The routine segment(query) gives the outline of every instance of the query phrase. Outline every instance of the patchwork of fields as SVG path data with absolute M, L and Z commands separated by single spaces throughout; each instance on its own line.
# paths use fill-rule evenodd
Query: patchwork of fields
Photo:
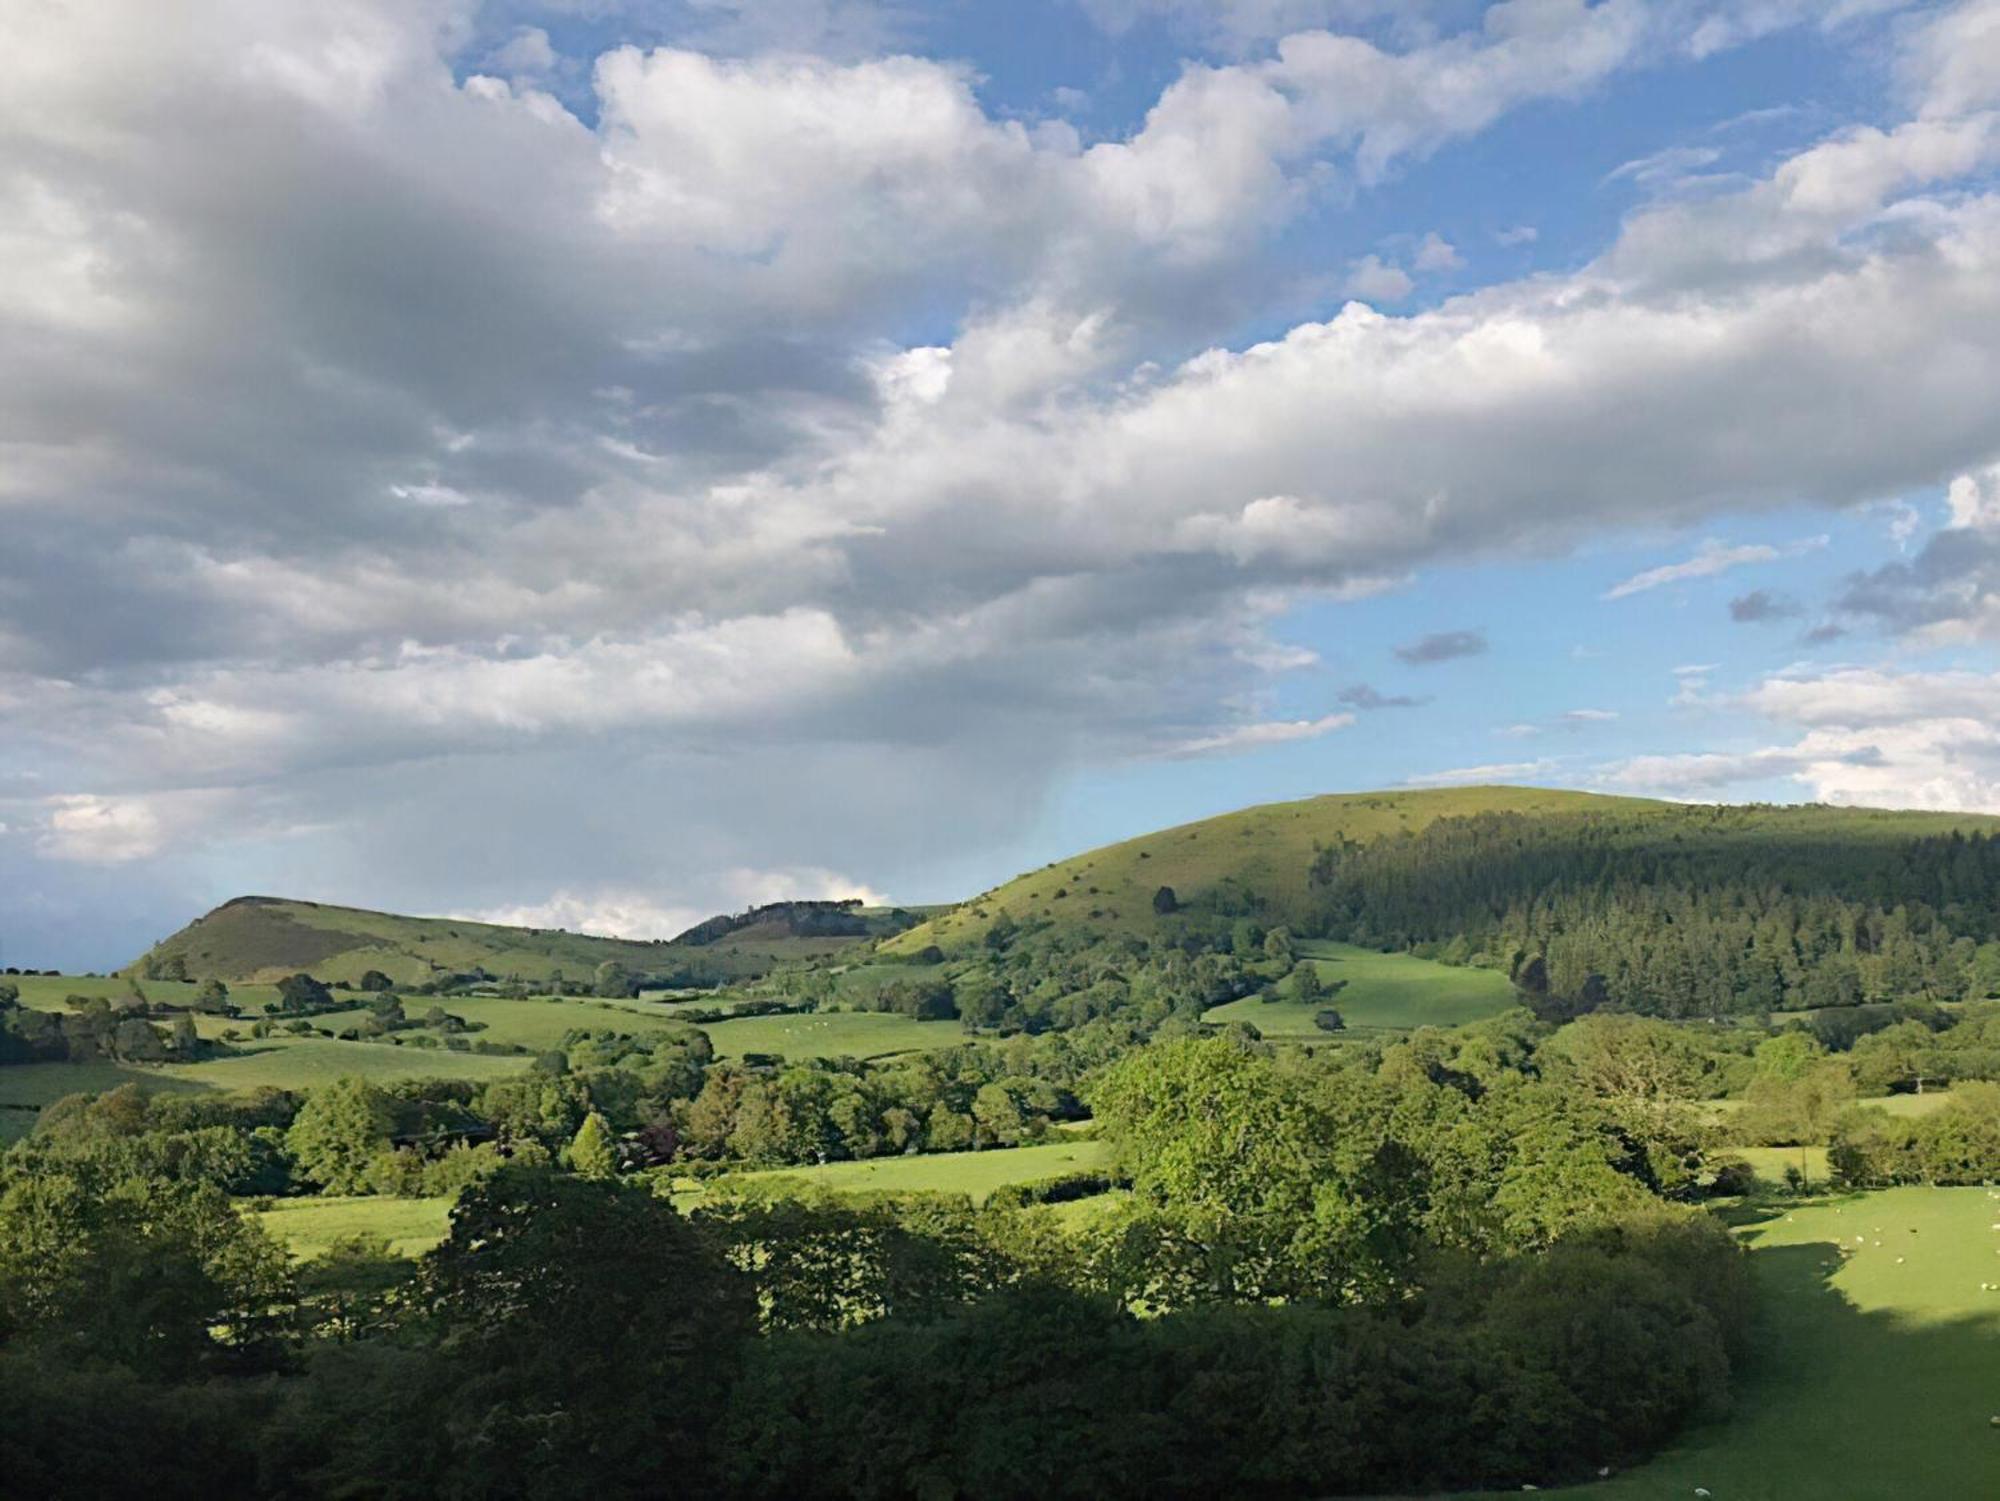
M 520 1071 L 532 1061 L 527 1054 L 490 1054 L 415 1045 L 416 1032 L 397 1033 L 401 1041 L 359 1042 L 336 1037 L 276 1035 L 256 1040 L 244 1035 L 260 1013 L 277 999 L 272 986 L 232 986 L 231 999 L 247 1013 L 235 1018 L 196 1014 L 195 1028 L 208 1041 L 238 1033 L 228 1054 L 194 1063 L 147 1065 L 106 1062 L 16 1064 L 0 1070 L 0 1140 L 15 1139 L 32 1129 L 34 1109 L 72 1093 L 99 1091 L 134 1082 L 149 1090 L 242 1090 L 266 1087 L 306 1089 L 347 1075 L 384 1083 L 413 1078 L 438 1077 L 481 1081 Z M 451 1013 L 480 1025 L 477 1040 L 536 1051 L 553 1047 L 570 1031 L 610 1031 L 641 1034 L 674 1027 L 673 1019 L 652 1009 L 584 999 L 511 1000 L 453 996 L 442 1002 Z M 35 977 L 18 979 L 22 1003 L 60 1011 L 68 994 L 115 998 L 130 993 L 122 977 Z M 360 1004 L 308 1018 L 313 1028 L 335 1032 L 356 1026 L 370 1013 Z M 186 1005 L 196 987 L 180 982 L 144 982 L 144 993 L 155 1002 Z M 412 1015 L 420 1015 L 431 1003 L 412 997 L 405 1004 Z

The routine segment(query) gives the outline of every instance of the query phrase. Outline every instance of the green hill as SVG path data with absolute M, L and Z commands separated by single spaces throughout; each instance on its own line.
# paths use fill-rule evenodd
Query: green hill
M 671 941 L 644 942 L 451 919 L 419 918 L 265 897 L 239 897 L 156 946 L 134 966 L 141 974 L 257 982 L 303 969 L 326 981 L 356 980 L 373 968 L 408 986 L 442 973 L 475 971 L 532 982 L 584 978 L 607 959 L 668 984 L 752 979 L 783 965 L 878 943 L 885 957 L 910 958 L 931 947 L 964 954 L 999 920 L 1098 937 L 1155 934 L 1164 922 L 1155 900 L 1165 887 L 1179 908 L 1254 913 L 1264 925 L 1303 923 L 1326 894 L 1312 887 L 1312 863 L 1321 849 L 1342 849 L 1352 874 L 1383 854 L 1369 888 L 1387 899 L 1410 885 L 1412 860 L 1425 876 L 1416 887 L 1450 889 L 1457 851 L 1396 838 L 1485 813 L 1545 819 L 1526 839 L 1537 842 L 1599 836 L 1670 861 L 1651 873 L 1628 860 L 1619 868 L 1651 886 L 1707 888 L 1738 867 L 1789 891 L 1832 881 L 1850 901 L 1876 888 L 1882 872 L 1866 861 L 1899 860 L 1889 846 L 1952 833 L 2000 831 L 2000 819 L 1971 814 L 1800 806 L 1717 807 L 1535 788 L 1493 786 L 1331 795 L 1249 808 L 1093 850 L 1028 873 L 953 908 L 864 910 L 845 903 L 784 903 L 706 922 Z M 1384 907 L 1360 941 L 1398 947 L 1452 937 Z M 1975 898 L 1984 877 L 1956 877 L 1958 901 Z M 1544 877 L 1515 871 L 1515 884 Z M 1686 864 L 1699 850 L 1710 865 Z
M 1729 1015 L 1900 999 L 1965 1000 L 2000 994 L 2000 818 L 1976 814 L 1776 804 L 1702 805 L 1506 787 L 1478 788 L 1332 796 L 1250 809 L 1142 837 L 1044 867 L 896 936 L 883 956 L 913 957 L 932 947 L 959 959 L 991 944 L 1031 988 L 1044 977 L 1019 958 L 1161 936 L 1196 948 L 1234 947 L 1239 922 L 1305 936 L 1496 970 L 1555 1016 L 1612 1006 L 1672 1017 Z
M 418 984 L 441 973 L 484 971 L 496 977 L 545 982 L 559 974 L 571 980 L 586 979 L 603 962 L 616 961 L 638 976 L 684 976 L 687 981 L 738 979 L 764 974 L 781 963 L 829 953 L 897 929 L 908 917 L 871 910 L 859 913 L 864 933 L 804 934 L 774 917 L 732 927 L 716 941 L 633 941 L 550 929 L 514 927 L 449 918 L 422 918 L 253 895 L 231 900 L 155 946 L 132 967 L 137 973 L 257 983 L 304 970 L 324 981 L 357 981 L 369 970 L 379 970 L 400 985 Z
M 1019 877 L 887 941 L 885 951 L 911 954 L 931 945 L 952 951 L 975 943 L 1002 912 L 1018 923 L 1038 919 L 1082 925 L 1107 934 L 1151 931 L 1160 922 L 1152 901 L 1160 887 L 1170 887 L 1182 904 L 1199 900 L 1233 883 L 1264 898 L 1266 922 L 1293 921 L 1305 915 L 1309 869 L 1317 848 L 1344 840 L 1362 842 L 1419 829 L 1437 819 L 1487 812 L 1543 813 L 1672 807 L 1647 800 L 1534 788 L 1491 786 L 1417 791 L 1325 795 L 1294 802 L 1260 805 L 1097 849 Z

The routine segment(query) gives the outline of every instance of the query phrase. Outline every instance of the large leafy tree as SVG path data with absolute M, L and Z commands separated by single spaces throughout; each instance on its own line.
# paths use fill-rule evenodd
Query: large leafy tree
M 677 1493 L 692 1489 L 710 1396 L 725 1389 L 755 1312 L 746 1285 L 702 1234 L 646 1188 L 511 1167 L 466 1193 L 454 1210 L 449 1238 L 422 1266 L 417 1296 L 425 1325 L 453 1375 L 444 1426 L 463 1438 L 455 1484 L 461 1494 L 526 1494 L 549 1498 Z
M 0 1194 L 0 1342 L 21 1340 L 74 1360 L 115 1362 L 143 1375 L 180 1378 L 199 1366 L 259 1347 L 274 1334 L 291 1297 L 284 1253 L 212 1183 L 133 1177 L 105 1187 L 82 1176 L 52 1171 L 17 1175 Z
M 611 1129 L 601 1114 L 593 1109 L 585 1118 L 565 1152 L 565 1162 L 571 1171 L 585 1178 L 608 1179 L 616 1175 L 617 1157 Z
M 312 1093 L 287 1132 L 286 1145 L 303 1175 L 331 1193 L 353 1193 L 365 1190 L 369 1168 L 390 1144 L 393 1117 L 388 1096 L 364 1079 L 347 1077 Z
M 1115 1064 L 1097 1084 L 1091 1099 L 1134 1186 L 1137 1208 L 1109 1233 L 1123 1239 L 1121 1284 L 1150 1301 L 1285 1297 L 1342 1299 L 1395 1281 L 1412 1251 L 1410 1219 L 1421 1191 L 1421 1164 L 1385 1130 L 1382 1099 L 1368 1085 L 1319 1087 L 1223 1037 L 1158 1043 Z
M 305 1012 L 331 1005 L 332 995 L 327 986 L 309 974 L 295 973 L 282 979 L 277 986 L 281 1010 L 289 1012 Z

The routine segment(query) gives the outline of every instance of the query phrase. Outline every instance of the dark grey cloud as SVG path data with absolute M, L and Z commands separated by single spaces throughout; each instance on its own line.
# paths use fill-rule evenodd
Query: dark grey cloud
M 1336 699 L 1344 705 L 1365 711 L 1419 707 L 1430 702 L 1430 698 L 1404 695 L 1385 695 L 1367 683 L 1358 683 L 1342 689 Z
M 1394 649 L 1394 656 L 1408 665 L 1427 665 L 1483 654 L 1490 648 L 1482 630 L 1454 630 L 1430 634 Z
M 1731 620 L 1738 623 L 1764 623 L 1795 617 L 1802 613 L 1803 608 L 1798 601 L 1783 592 L 1764 589 L 1758 589 L 1730 599 L 1728 607 Z
M 1981 633 L 2000 627 L 2000 530 L 1981 527 L 1949 527 L 1934 534 L 1913 558 L 1849 575 L 1836 598 L 1835 607 L 1844 614 L 1865 620 L 1897 635 L 1938 627 L 1958 627 Z

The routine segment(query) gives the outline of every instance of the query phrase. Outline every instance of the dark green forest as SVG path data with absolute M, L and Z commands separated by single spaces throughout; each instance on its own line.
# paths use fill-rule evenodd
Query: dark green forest
M 1574 1014 L 1608 1005 L 1669 1017 L 1715 1017 L 1909 998 L 1956 1000 L 2000 994 L 2000 838 L 1980 833 L 1917 837 L 1812 809 L 1715 807 L 1639 813 L 1487 814 L 1438 820 L 1412 835 L 1323 848 L 1311 869 L 1323 932 L 1352 942 L 1504 967 L 1526 991 Z

